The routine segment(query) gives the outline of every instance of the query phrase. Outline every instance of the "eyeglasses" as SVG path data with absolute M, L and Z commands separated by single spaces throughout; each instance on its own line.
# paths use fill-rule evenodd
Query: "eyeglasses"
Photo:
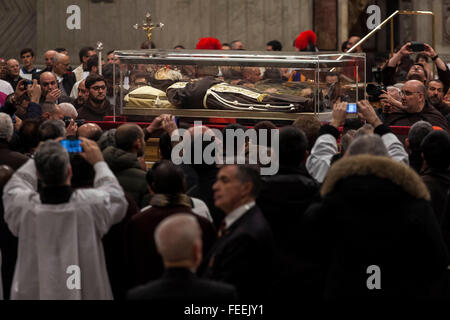
M 106 86 L 94 86 L 90 88 L 94 90 L 96 91 L 103 90 L 107 89 L 106 88 Z
M 422 92 L 418 92 L 404 91 L 402 89 L 401 94 L 406 96 L 410 96 L 415 93 L 420 93 Z

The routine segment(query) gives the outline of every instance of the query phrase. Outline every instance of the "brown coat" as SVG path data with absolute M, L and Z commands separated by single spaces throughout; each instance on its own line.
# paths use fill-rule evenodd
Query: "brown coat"
M 216 238 L 216 231 L 212 224 L 206 219 L 196 215 L 192 212 L 191 208 L 187 206 L 178 205 L 176 206 L 159 207 L 154 206 L 141 212 L 133 217 L 128 225 L 127 236 L 127 252 L 128 274 L 130 277 L 129 288 L 149 282 L 151 280 L 155 280 L 161 277 L 164 271 L 162 259 L 157 251 L 154 239 L 155 230 L 159 223 L 167 217 L 179 213 L 186 213 L 194 215 L 197 219 L 200 225 L 202 231 L 203 249 L 204 256 L 208 252 Z
M 421 120 L 427 121 L 434 126 L 438 126 L 450 133 L 447 121 L 442 114 L 427 102 L 426 102 L 422 112 L 416 113 L 411 113 L 401 112 L 395 113 L 385 114 L 385 124 L 389 126 L 411 126 L 415 123 Z

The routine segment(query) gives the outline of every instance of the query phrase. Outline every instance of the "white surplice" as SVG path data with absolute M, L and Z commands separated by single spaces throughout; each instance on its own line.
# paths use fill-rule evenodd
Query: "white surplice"
M 16 172 L 4 188 L 3 199 L 5 210 L 5 219 L 11 231 L 19 240 L 17 261 L 11 291 L 11 299 L 51 300 L 56 299 L 92 300 L 113 298 L 106 268 L 103 247 L 101 239 L 114 223 L 118 223 L 126 215 L 127 205 L 123 190 L 105 162 L 97 162 L 94 167 L 96 174 L 93 188 L 74 190 L 69 202 L 61 204 L 42 204 L 37 188 L 37 178 L 34 160 L 30 160 Z

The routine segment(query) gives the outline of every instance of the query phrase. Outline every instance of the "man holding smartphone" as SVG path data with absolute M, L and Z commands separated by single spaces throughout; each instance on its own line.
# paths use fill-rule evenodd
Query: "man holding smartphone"
M 385 66 L 383 69 L 383 83 L 387 86 L 396 84 L 395 83 L 394 79 L 396 71 L 396 67 L 404 56 L 408 56 L 415 53 L 422 53 L 429 57 L 435 64 L 438 72 L 438 77 L 444 84 L 444 92 L 446 92 L 450 86 L 450 71 L 444 61 L 439 56 L 431 46 L 425 43 L 407 42 L 399 51 L 395 53 Z M 428 76 L 424 67 L 422 64 L 416 63 L 409 70 L 406 80 L 416 80 L 421 81 L 425 85 L 427 84 Z M 421 50 L 423 51 L 416 51 Z
M 9 229 L 19 240 L 18 255 L 11 293 L 11 300 L 78 300 L 87 299 L 92 300 L 113 298 L 107 272 L 101 239 L 113 224 L 118 223 L 125 215 L 127 208 L 127 202 L 123 191 L 114 175 L 104 161 L 101 151 L 95 142 L 81 138 L 82 151 L 80 155 L 94 167 L 95 173 L 94 188 L 73 190 L 71 186 L 72 171 L 68 153 L 58 141 L 50 140 L 43 143 L 32 158 L 16 172 L 4 188 L 3 197 L 5 212 L 4 217 Z M 41 191 L 37 189 L 38 177 L 42 184 Z

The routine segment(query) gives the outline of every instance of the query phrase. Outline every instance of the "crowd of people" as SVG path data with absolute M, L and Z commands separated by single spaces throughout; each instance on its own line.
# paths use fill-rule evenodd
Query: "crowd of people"
M 408 41 L 391 57 L 380 63 L 384 86 L 379 97 L 382 108 L 376 108 L 367 100 L 357 101 L 358 118 L 348 118 L 347 103 L 338 97 L 333 101 L 330 123 L 321 123 L 315 115 L 302 114 L 292 124 L 279 127 L 269 121 L 255 123 L 255 130 L 277 130 L 277 140 L 242 139 L 231 149 L 207 126 L 184 128 L 169 114 L 161 114 L 145 127 L 130 122 L 109 130 L 99 126 L 104 117 L 111 114 L 117 100 L 113 92 L 113 75 L 122 67 L 112 51 L 108 53 L 102 76 L 98 74 L 98 57 L 93 47 L 83 47 L 79 53 L 80 66 L 71 70 L 69 53 L 62 48 L 45 52 L 45 69 L 36 69 L 34 51 L 26 48 L 20 52 L 22 67 L 16 59 L 0 59 L 0 187 L 2 195 L 0 222 L 1 295 L 6 299 L 118 299 L 140 299 L 193 302 L 266 301 L 277 299 L 345 299 L 349 297 L 378 299 L 391 298 L 450 299 L 450 281 L 448 270 L 450 263 L 450 138 L 449 134 L 450 106 L 445 97 L 450 86 L 450 69 L 430 45 L 425 44 L 421 57 L 404 72 L 404 65 L 413 53 Z M 223 164 L 200 161 L 179 164 L 172 160 L 173 151 L 188 137 L 182 151 L 193 158 L 211 149 L 235 160 Z M 274 156 L 278 169 L 275 175 L 261 175 L 262 162 L 248 163 L 250 151 L 254 147 Z M 160 160 L 150 166 L 144 160 L 146 141 L 158 136 Z M 317 51 L 315 34 L 307 32 L 293 42 L 298 51 Z M 231 124 L 221 130 L 224 141 L 231 134 L 244 134 L 248 128 L 240 124 Z M 409 126 L 408 136 L 396 136 L 391 126 Z M 330 86 L 339 81 L 341 74 L 331 71 L 327 76 Z M 266 50 L 283 50 L 280 41 L 269 41 Z M 233 50 L 244 50 L 243 41 L 232 41 L 228 47 Z M 141 81 L 148 84 L 145 75 L 135 74 L 130 87 Z M 359 42 L 351 36 L 343 48 L 344 52 Z M 432 74 L 427 58 L 435 64 L 437 74 Z

